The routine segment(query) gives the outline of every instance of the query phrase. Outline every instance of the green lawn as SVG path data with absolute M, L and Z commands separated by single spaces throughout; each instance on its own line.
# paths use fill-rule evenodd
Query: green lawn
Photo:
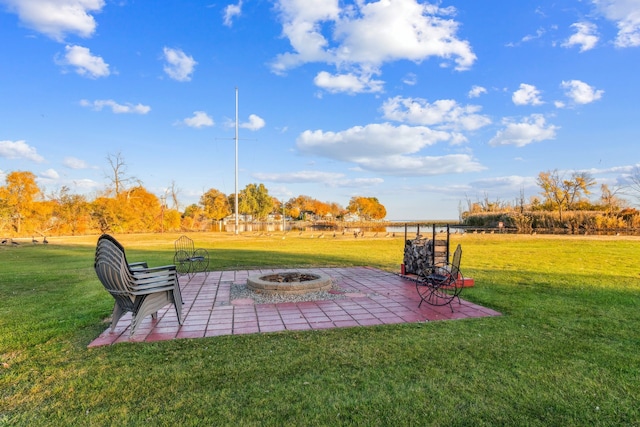
M 640 239 L 560 236 L 454 235 L 452 245 L 463 244 L 462 271 L 477 284 L 463 292 L 463 298 L 502 312 L 504 316 L 479 319 L 300 332 L 232 336 L 153 343 L 123 344 L 87 350 L 87 345 L 105 329 L 114 302 L 95 277 L 92 266 L 96 237 L 51 238 L 48 246 L 26 244 L 0 248 L 0 425 L 275 425 L 469 425 L 538 425 L 543 426 L 640 425 Z M 397 272 L 402 259 L 403 239 L 300 236 L 296 233 L 285 236 L 234 236 L 226 234 L 191 234 L 197 246 L 209 249 L 214 270 L 257 266 L 340 266 L 367 265 Z M 172 263 L 174 235 L 117 235 L 126 248 L 129 261 L 148 260 L 151 266 Z

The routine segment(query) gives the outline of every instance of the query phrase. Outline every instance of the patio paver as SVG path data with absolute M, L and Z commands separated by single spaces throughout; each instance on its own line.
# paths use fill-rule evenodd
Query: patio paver
M 359 327 L 388 324 L 498 316 L 499 312 L 462 300 L 453 303 L 454 312 L 448 307 L 436 307 L 425 304 L 418 308 L 420 300 L 413 281 L 398 275 L 370 267 L 351 267 L 346 268 L 312 268 L 303 270 L 322 272 L 330 276 L 336 285 L 345 292 L 342 299 L 279 303 L 255 304 L 252 299 L 230 300 L 230 289 L 233 284 L 245 284 L 249 274 L 278 272 L 283 270 L 266 269 L 262 270 L 213 271 L 206 275 L 200 272 L 188 280 L 187 275 L 180 278 L 181 288 L 184 304 L 182 309 L 184 317 L 183 325 L 178 324 L 175 310 L 169 305 L 158 312 L 157 319 L 145 318 L 134 335 L 128 335 L 132 315 L 123 316 L 113 332 L 109 328 L 88 345 L 94 347 L 123 342 L 150 342 L 174 339 L 188 339 L 226 335 L 326 329 L 340 327 Z

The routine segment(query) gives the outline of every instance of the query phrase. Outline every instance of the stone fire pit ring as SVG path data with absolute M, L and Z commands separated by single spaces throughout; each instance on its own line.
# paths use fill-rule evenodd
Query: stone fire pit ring
M 247 280 L 247 288 L 257 293 L 268 294 L 298 295 L 315 292 L 331 290 L 332 286 L 332 282 L 330 276 L 319 272 L 290 271 L 275 273 L 263 273 L 250 275 Z

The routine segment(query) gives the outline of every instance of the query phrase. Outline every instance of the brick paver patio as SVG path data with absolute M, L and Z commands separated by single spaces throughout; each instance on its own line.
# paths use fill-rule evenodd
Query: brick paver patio
M 183 302 L 184 325 L 179 325 L 175 311 L 170 304 L 161 310 L 155 320 L 149 315 L 140 325 L 133 336 L 128 333 L 132 315 L 123 316 L 113 332 L 109 328 L 88 346 L 94 347 L 123 342 L 149 342 L 174 339 L 211 337 L 222 335 L 275 332 L 293 330 L 312 330 L 342 327 L 351 327 L 494 316 L 501 315 L 496 311 L 462 300 L 453 302 L 453 313 L 449 306 L 435 307 L 424 303 L 418 308 L 420 300 L 415 288 L 415 283 L 408 279 L 392 273 L 367 267 L 303 269 L 305 271 L 322 272 L 330 276 L 335 284 L 344 292 L 341 299 L 269 304 L 255 304 L 253 300 L 245 299 L 230 300 L 231 284 L 245 284 L 249 274 L 278 272 L 283 270 L 264 269 L 260 270 L 215 271 L 197 274 L 189 281 L 186 275 L 180 279 Z

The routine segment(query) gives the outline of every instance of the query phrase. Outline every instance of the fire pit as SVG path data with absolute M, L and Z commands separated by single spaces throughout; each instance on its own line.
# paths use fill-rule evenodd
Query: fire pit
M 294 271 L 287 272 L 253 275 L 249 276 L 247 280 L 247 287 L 254 292 L 268 294 L 275 294 L 296 295 L 332 289 L 331 277 L 322 273 L 314 273 Z

